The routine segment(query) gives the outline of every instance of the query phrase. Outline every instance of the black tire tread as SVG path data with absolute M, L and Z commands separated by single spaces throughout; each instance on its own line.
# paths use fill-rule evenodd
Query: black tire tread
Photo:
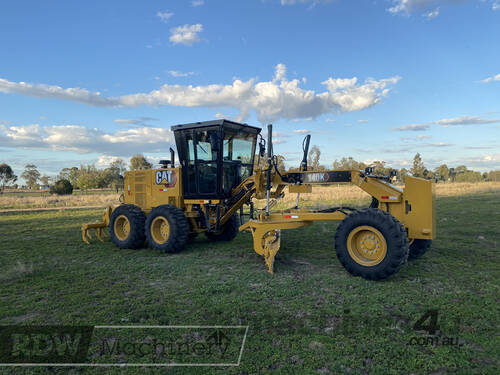
M 207 238 L 211 241 L 232 241 L 236 237 L 239 232 L 240 221 L 239 220 L 239 215 L 235 214 L 225 223 L 221 231 L 218 233 L 205 232 Z
M 145 231 L 147 240 L 150 247 L 167 253 L 175 253 L 181 251 L 186 245 L 188 241 L 190 229 L 188 220 L 183 211 L 176 207 L 171 205 L 161 205 L 154 208 L 149 214 L 145 223 Z M 159 244 L 155 242 L 151 235 L 150 227 L 154 218 L 161 215 L 166 218 L 170 226 L 170 238 L 163 244 Z
M 143 247 L 145 242 L 144 224 L 146 220 L 145 214 L 138 206 L 131 204 L 122 204 L 113 210 L 110 220 L 109 229 L 110 238 L 117 247 L 123 249 L 138 249 Z M 119 215 L 124 215 L 129 219 L 131 230 L 130 235 L 128 239 L 124 241 L 119 240 L 114 233 L 114 222 Z
M 388 213 L 379 209 L 373 208 L 367 208 L 353 212 L 347 216 L 339 225 L 335 234 L 335 248 L 339 260 L 350 274 L 372 280 L 383 280 L 393 275 L 399 271 L 407 261 L 409 253 L 408 238 L 405 230 L 402 224 L 394 217 Z M 356 227 L 362 225 L 369 225 L 375 227 L 385 236 L 387 244 L 387 254 L 382 262 L 372 267 L 360 265 L 351 258 L 347 249 L 347 239 L 350 232 Z
M 415 239 L 411 245 L 409 247 L 409 259 L 411 260 L 419 258 L 427 252 L 432 243 L 432 240 L 420 239 Z

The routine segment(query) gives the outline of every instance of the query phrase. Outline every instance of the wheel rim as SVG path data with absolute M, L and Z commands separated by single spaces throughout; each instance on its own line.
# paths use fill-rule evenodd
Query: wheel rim
M 129 237 L 130 231 L 130 223 L 128 219 L 125 215 L 121 215 L 116 218 L 116 219 L 114 223 L 114 231 L 115 235 L 120 241 L 124 241 Z
M 361 226 L 352 230 L 347 239 L 347 246 L 350 256 L 359 264 L 366 266 L 374 266 L 380 263 L 385 258 L 387 251 L 387 243 L 382 233 L 375 228 L 370 226 Z
M 159 244 L 163 244 L 169 240 L 170 234 L 170 226 L 166 218 L 162 216 L 158 216 L 152 221 L 151 226 L 151 234 L 154 241 Z

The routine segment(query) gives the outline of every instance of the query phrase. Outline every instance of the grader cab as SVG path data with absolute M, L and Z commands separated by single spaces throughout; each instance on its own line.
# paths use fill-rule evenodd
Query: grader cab
M 354 170 L 308 171 L 307 160 L 310 135 L 304 141 L 304 156 L 298 171 L 286 173 L 279 171 L 272 148 L 272 125 L 268 125 L 267 146 L 259 128 L 226 120 L 218 120 L 173 126 L 179 161 L 176 166 L 173 149 L 169 160 L 162 160 L 158 169 L 125 172 L 123 202 L 119 206 L 106 208 L 101 222 L 82 225 L 82 239 L 88 243 L 89 229 L 95 229 L 99 240 L 105 228 L 109 228 L 109 235 L 118 248 L 141 248 L 147 243 L 152 248 L 171 253 L 181 251 L 191 239 L 204 232 L 210 241 L 231 241 L 241 230 L 252 232 L 254 251 L 264 257 L 269 272 L 273 273 L 274 258 L 280 247 L 281 230 L 298 228 L 312 224 L 316 221 L 341 221 L 335 236 L 335 250 L 340 261 L 351 274 L 374 280 L 384 279 L 398 272 L 409 258 L 417 258 L 427 251 L 435 234 L 435 215 L 433 209 L 433 182 L 408 176 L 404 190 L 393 186 L 388 176 L 376 176 L 369 167 L 364 171 Z M 314 210 L 300 207 L 300 194 L 311 192 L 313 185 L 354 184 L 372 196 L 371 206 L 363 209 L 339 206 Z M 284 196 L 286 187 L 289 194 L 297 194 L 296 206 L 283 210 L 272 210 L 274 204 Z M 265 207 L 257 210 L 253 204 L 257 200 L 265 200 Z

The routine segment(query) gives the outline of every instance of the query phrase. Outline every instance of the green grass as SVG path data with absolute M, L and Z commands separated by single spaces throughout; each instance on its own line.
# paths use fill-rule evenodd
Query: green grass
M 350 276 L 336 259 L 333 243 L 336 224 L 324 223 L 282 233 L 282 245 L 275 266 L 275 276 L 268 275 L 262 258 L 253 252 L 251 234 L 243 233 L 230 243 L 209 243 L 201 235 L 181 253 L 172 255 L 158 253 L 152 250 L 118 250 L 110 242 L 85 244 L 80 239 L 80 224 L 98 219 L 101 210 L 1 214 L 0 219 L 0 252 L 2 262 L 0 276 L 0 324 L 71 324 L 246 325 L 250 327 L 241 366 L 232 368 L 148 368 L 146 373 L 226 373 L 249 374 L 265 373 L 402 374 L 500 374 L 499 305 L 500 193 L 489 193 L 437 199 L 438 236 L 429 252 L 420 259 L 411 262 L 392 278 L 380 283 Z M 413 324 L 429 309 L 439 309 L 440 335 L 458 338 L 462 346 L 407 346 L 412 337 L 425 335 L 412 329 Z M 75 374 L 96 373 L 139 374 L 145 371 L 139 368 L 77 368 L 70 371 Z M 16 368 L 14 373 L 67 373 L 70 369 Z M 0 367 L 0 373 L 13 373 L 12 369 Z

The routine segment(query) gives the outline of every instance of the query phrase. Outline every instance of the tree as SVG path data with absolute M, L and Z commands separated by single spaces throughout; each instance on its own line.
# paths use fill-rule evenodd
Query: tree
M 434 170 L 436 178 L 441 181 L 446 181 L 449 179 L 450 175 L 449 169 L 446 164 L 442 164 Z
M 12 169 L 8 164 L 4 163 L 0 164 L 0 183 L 2 187 L 2 193 L 5 188 L 5 184 L 6 185 L 10 183 L 14 183 L 17 179 L 17 177 L 14 173 Z
M 460 165 L 455 168 L 455 171 L 456 175 L 460 175 L 459 174 L 467 172 L 467 167 L 464 165 Z
M 385 167 L 385 161 L 374 161 L 373 160 L 372 165 L 374 169 L 374 174 L 377 175 L 385 175 L 383 176 L 389 175 L 389 173 L 391 169 Z
M 44 185 L 49 185 L 50 181 L 49 182 L 50 178 L 51 177 L 45 175 L 41 177 L 40 180 L 43 186 Z
M 478 182 L 482 181 L 482 176 L 480 172 L 467 170 L 468 171 L 457 174 L 456 179 L 457 182 Z
M 488 174 L 487 180 L 490 181 L 500 181 L 500 170 L 495 170 L 497 171 L 490 171 Z
M 335 160 L 333 163 L 333 169 L 354 170 L 363 170 L 366 168 L 366 164 L 362 162 L 357 162 L 357 161 L 353 159 L 354 158 L 350 156 L 348 157 L 343 157 L 339 160 Z
M 38 170 L 37 169 L 36 165 L 32 164 L 27 164 L 24 171 L 21 176 L 24 180 L 26 180 L 27 185 L 32 189 L 36 188 L 38 184 L 37 183 L 40 178 L 40 174 Z
M 69 178 L 68 178 L 71 184 L 74 186 L 77 184 L 77 180 L 80 172 L 78 168 L 76 167 L 72 167 L 69 171 Z
M 61 179 L 63 180 L 59 180 L 50 188 L 50 192 L 51 194 L 64 195 L 68 195 L 72 194 L 73 190 L 73 186 L 71 185 L 70 181 L 66 179 Z
M 143 170 L 150 169 L 152 168 L 152 164 L 147 161 L 145 157 L 141 154 L 136 154 L 131 158 L 130 163 L 130 169 L 133 170 Z
M 313 145 L 309 152 L 308 159 L 308 170 L 317 170 L 319 166 L 319 162 L 321 154 L 321 152 L 318 146 L 314 145 Z
M 398 171 L 397 176 L 397 180 L 402 183 L 404 183 L 407 175 L 408 175 L 408 170 L 406 168 L 402 168 Z
M 419 153 L 417 153 L 414 158 L 413 161 L 413 166 L 410 170 L 411 174 L 415 177 L 422 177 L 423 179 L 425 172 L 425 167 L 423 163 L 422 159 Z
M 110 164 L 110 168 L 117 171 L 119 175 L 123 175 L 123 174 L 126 170 L 126 165 L 122 158 L 118 158 L 111 162 Z

